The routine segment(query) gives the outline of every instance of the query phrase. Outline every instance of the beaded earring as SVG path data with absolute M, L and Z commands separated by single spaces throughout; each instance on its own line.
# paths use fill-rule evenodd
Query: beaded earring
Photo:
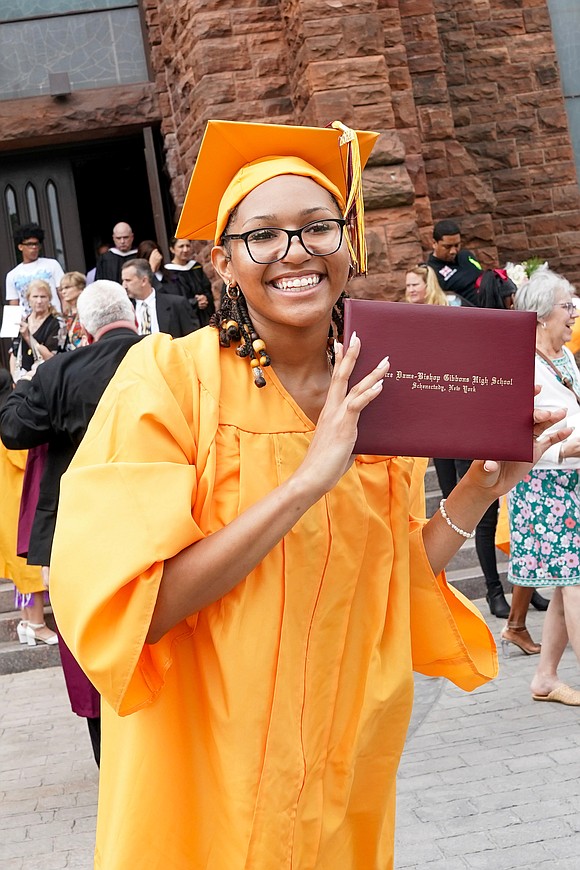
M 334 305 L 332 311 L 327 342 L 327 355 L 331 368 L 335 366 L 335 353 L 334 346 L 335 340 L 342 342 L 344 330 L 344 300 L 349 297 L 347 291 L 343 291 Z
M 218 328 L 220 335 L 220 346 L 225 347 L 230 347 L 231 341 L 241 341 L 236 350 L 237 355 L 241 357 L 249 357 L 255 385 L 260 388 L 266 385 L 266 381 L 262 368 L 271 365 L 271 360 L 266 351 L 266 344 L 255 331 L 248 312 L 245 299 L 239 287 L 234 284 L 228 284 L 220 309 L 210 320 L 210 325 Z
M 265 342 L 256 333 L 247 309 L 246 301 L 240 288 L 234 284 L 228 284 L 219 309 L 211 318 L 208 325 L 219 330 L 219 339 L 221 347 L 231 347 L 231 341 L 241 341 L 236 350 L 237 356 L 250 358 L 255 385 L 260 388 L 267 384 L 262 368 L 271 365 L 271 360 L 266 350 Z M 344 329 L 344 299 L 349 297 L 344 290 L 333 306 L 327 342 L 327 354 L 330 366 L 334 366 L 335 359 L 334 340 L 342 341 Z

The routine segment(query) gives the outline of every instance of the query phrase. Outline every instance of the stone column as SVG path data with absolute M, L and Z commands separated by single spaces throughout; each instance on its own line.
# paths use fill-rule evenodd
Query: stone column
M 496 264 L 498 255 L 496 247 L 492 214 L 496 200 L 489 180 L 479 174 L 477 162 L 459 138 L 449 88 L 456 80 L 458 73 L 457 65 L 444 60 L 439 29 L 445 25 L 444 13 L 435 14 L 442 7 L 449 8 L 451 4 L 434 0 L 399 0 L 399 5 L 411 83 L 416 105 L 418 129 L 427 177 L 427 182 L 434 222 L 443 218 L 457 219 L 466 246 L 473 247 L 484 264 Z
M 281 5 L 289 50 L 288 63 L 297 122 L 323 126 L 337 119 L 357 128 L 382 131 L 364 174 L 364 188 L 367 217 L 367 241 L 369 253 L 369 276 L 352 281 L 349 292 L 368 298 L 394 298 L 403 290 L 405 269 L 423 259 L 417 210 L 415 206 L 416 193 L 410 171 L 419 176 L 417 161 L 410 166 L 402 138 L 397 133 L 389 70 L 385 55 L 385 28 L 377 0 L 283 0 Z

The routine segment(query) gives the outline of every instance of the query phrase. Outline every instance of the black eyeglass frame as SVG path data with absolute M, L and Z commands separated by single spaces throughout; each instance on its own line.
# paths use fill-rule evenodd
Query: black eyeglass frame
M 291 230 L 279 227 L 259 227 L 240 234 L 227 234 L 222 236 L 220 241 L 243 240 L 249 256 L 254 263 L 261 265 L 268 265 L 279 261 L 285 258 L 288 253 L 293 238 L 297 236 L 305 251 L 312 256 L 329 256 L 337 252 L 341 246 L 343 240 L 344 230 L 347 222 L 345 218 L 325 218 L 311 221 L 299 229 Z M 287 245 L 284 253 L 280 256 L 273 260 L 264 261 L 256 260 L 250 250 L 248 243 L 248 239 L 252 234 L 266 230 L 273 230 L 286 233 L 287 237 Z M 340 232 L 337 246 L 333 250 L 323 254 L 311 251 L 305 243 L 301 234 L 311 226 L 318 223 L 334 223 L 339 226 Z

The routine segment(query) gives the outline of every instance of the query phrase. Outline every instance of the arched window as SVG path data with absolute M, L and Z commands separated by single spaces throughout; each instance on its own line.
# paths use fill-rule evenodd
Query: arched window
M 37 197 L 35 188 L 30 182 L 26 186 L 25 192 L 30 222 L 40 224 Z
M 58 200 L 58 196 L 56 187 L 52 181 L 47 181 L 46 190 L 51 228 L 54 244 L 55 256 L 63 269 L 65 269 L 64 242 L 62 230 Z
M 12 186 L 8 185 L 5 189 L 4 200 L 5 198 L 5 206 L 9 224 L 12 232 L 13 232 L 20 222 L 19 218 L 17 202 L 15 192 Z
M 6 209 L 12 230 L 20 223 L 18 216 L 18 205 L 16 201 L 16 195 L 13 188 L 9 184 L 4 192 L 4 201 L 6 204 Z

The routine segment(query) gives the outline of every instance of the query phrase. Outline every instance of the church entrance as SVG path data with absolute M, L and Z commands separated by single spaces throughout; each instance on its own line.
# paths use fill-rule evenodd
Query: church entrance
M 45 230 L 44 256 L 55 257 L 66 271 L 77 270 L 84 273 L 94 266 L 97 248 L 103 244 L 111 244 L 111 228 L 119 221 L 127 221 L 134 230 L 136 243 L 144 239 L 156 239 L 163 248 L 173 230 L 172 217 L 173 207 L 160 171 L 159 144 L 150 128 L 134 135 L 103 141 L 38 149 L 1 157 L 0 169 L 0 278 L 3 293 L 5 274 L 18 263 L 17 252 L 12 239 L 13 228 L 18 224 L 36 222 Z

